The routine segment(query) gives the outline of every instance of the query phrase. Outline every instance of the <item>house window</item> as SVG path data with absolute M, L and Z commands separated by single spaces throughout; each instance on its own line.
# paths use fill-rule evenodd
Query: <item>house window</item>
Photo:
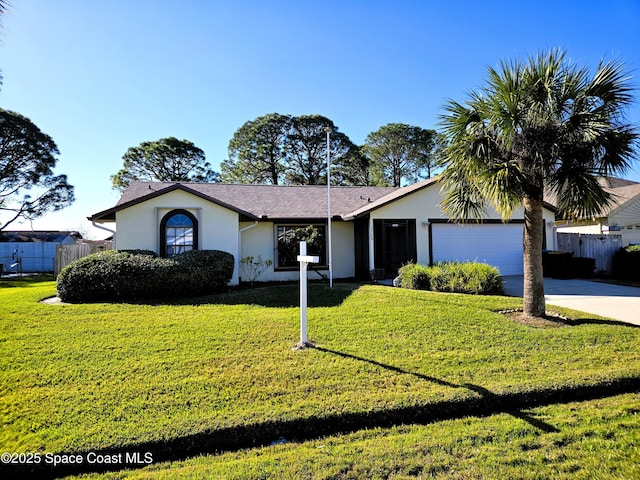
M 296 258 L 299 254 L 299 241 L 307 241 L 307 251 L 308 255 L 319 256 L 319 263 L 313 266 L 322 266 L 326 267 L 327 263 L 326 246 L 326 225 L 276 225 L 276 269 L 295 269 L 299 268 L 299 263 Z
M 198 248 L 198 223 L 194 215 L 185 210 L 174 210 L 165 215 L 162 220 L 160 226 L 161 248 L 161 256 L 169 258 L 181 253 Z

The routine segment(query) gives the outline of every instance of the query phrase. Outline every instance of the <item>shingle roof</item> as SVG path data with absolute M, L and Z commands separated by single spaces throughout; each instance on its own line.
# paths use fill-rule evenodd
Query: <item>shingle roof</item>
M 298 219 L 327 218 L 327 186 L 295 186 L 247 185 L 212 183 L 148 182 L 135 182 L 128 187 L 115 207 L 93 215 L 90 220 L 112 220 L 116 211 L 120 210 L 173 190 L 181 189 L 233 210 L 249 218 L 262 218 L 291 220 Z M 354 186 L 350 187 L 331 187 L 332 216 L 347 217 L 353 212 L 367 206 L 388 195 L 405 189 L 386 187 Z

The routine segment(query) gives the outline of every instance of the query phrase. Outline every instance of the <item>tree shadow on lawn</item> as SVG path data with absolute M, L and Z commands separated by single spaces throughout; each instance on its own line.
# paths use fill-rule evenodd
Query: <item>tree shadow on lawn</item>
M 485 404 L 488 409 L 492 404 L 497 412 L 507 413 L 515 417 L 525 421 L 536 428 L 548 433 L 557 433 L 560 431 L 553 426 L 534 417 L 530 414 L 514 406 L 513 409 L 509 409 L 509 405 L 503 405 L 502 396 L 497 395 L 485 388 L 474 384 L 466 383 L 460 385 L 419 373 L 409 371 L 373 360 L 342 352 L 337 351 L 322 347 L 317 346 L 313 346 L 316 350 L 367 363 L 398 373 L 413 376 L 436 384 L 454 388 L 464 388 L 477 393 L 480 397 L 479 402 Z
M 272 445 L 284 438 L 288 441 L 302 442 L 334 435 L 342 435 L 365 429 L 388 428 L 400 425 L 424 425 L 441 421 L 472 416 L 483 417 L 505 412 L 547 433 L 560 432 L 557 428 L 537 418 L 525 409 L 552 404 L 591 400 L 626 393 L 640 392 L 640 377 L 620 378 L 594 385 L 568 385 L 536 391 L 496 394 L 481 386 L 468 383 L 460 385 L 440 379 L 348 353 L 312 345 L 307 351 L 314 351 L 368 363 L 401 374 L 409 375 L 447 387 L 465 389 L 475 392 L 478 396 L 372 411 L 346 412 L 328 415 L 317 414 L 307 417 L 232 426 L 218 429 L 213 428 L 181 437 L 137 443 L 87 452 L 58 452 L 64 454 L 74 453 L 86 458 L 89 453 L 127 459 L 132 458 L 131 462 L 93 464 L 86 462 L 78 464 L 65 464 L 54 467 L 45 463 L 26 465 L 10 465 L 0 464 L 0 475 L 5 478 L 20 475 L 42 478 L 57 478 L 74 474 L 95 473 L 143 468 L 149 465 L 143 461 L 136 463 L 135 458 L 144 458 L 145 454 L 151 454 L 154 463 L 180 461 L 199 456 Z

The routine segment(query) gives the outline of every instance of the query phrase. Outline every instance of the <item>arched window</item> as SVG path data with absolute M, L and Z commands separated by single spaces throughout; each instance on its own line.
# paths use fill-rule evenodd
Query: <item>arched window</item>
M 165 215 L 161 221 L 160 230 L 160 239 L 161 243 L 160 248 L 162 257 L 169 257 L 191 250 L 198 250 L 198 224 L 194 215 L 185 210 L 173 210 Z

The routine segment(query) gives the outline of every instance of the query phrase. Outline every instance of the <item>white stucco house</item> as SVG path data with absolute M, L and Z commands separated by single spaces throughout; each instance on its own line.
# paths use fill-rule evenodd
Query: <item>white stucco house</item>
M 312 254 L 320 256 L 320 264 L 313 268 L 327 275 L 327 186 L 290 186 L 157 182 L 136 182 L 129 187 L 115 206 L 88 217 L 95 224 L 115 230 L 115 249 L 149 249 L 165 257 L 189 249 L 220 249 L 234 254 L 236 266 L 231 285 L 241 281 L 240 258 L 251 256 L 271 260 L 274 264 L 259 278 L 263 281 L 295 280 L 298 276 L 298 264 L 286 249 L 286 242 L 294 229 L 311 225 L 316 227 L 319 239 Z M 391 278 L 397 275 L 398 268 L 409 261 L 427 264 L 445 260 L 478 260 L 497 266 L 503 275 L 523 274 L 522 236 L 524 220 L 522 210 L 517 210 L 509 222 L 503 223 L 496 211 L 489 210 L 481 223 L 453 224 L 439 206 L 442 199 L 438 179 L 432 178 L 406 187 L 398 188 L 374 187 L 331 187 L 332 260 L 334 278 Z M 554 207 L 545 203 L 544 217 L 547 248 L 554 248 Z M 318 278 L 315 273 L 309 272 L 310 278 Z
M 557 222 L 557 233 L 573 233 L 607 235 L 612 234 L 621 236 L 622 241 L 620 246 L 624 247 L 630 244 L 640 244 L 640 182 L 610 177 L 603 177 L 598 180 L 606 191 L 612 195 L 612 203 L 597 216 L 567 223 L 561 221 Z

